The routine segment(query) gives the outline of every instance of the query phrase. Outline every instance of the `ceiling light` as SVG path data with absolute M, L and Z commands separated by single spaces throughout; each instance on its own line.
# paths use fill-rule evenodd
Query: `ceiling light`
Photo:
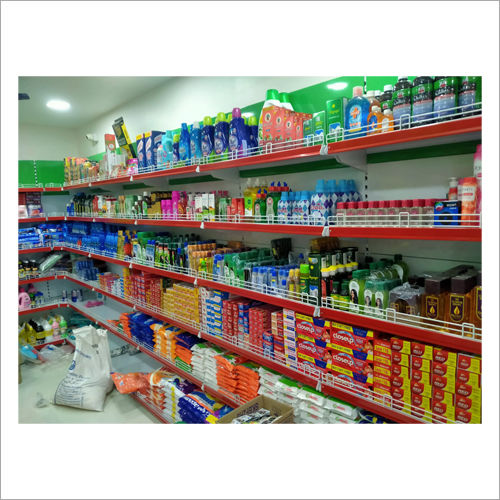
M 69 103 L 65 101 L 61 100 L 49 100 L 47 103 L 47 107 L 54 110 L 61 111 L 65 111 L 69 109 L 71 107 Z
M 344 82 L 335 82 L 337 83 L 328 84 L 327 86 L 329 89 L 336 90 L 342 90 L 346 88 L 348 84 Z

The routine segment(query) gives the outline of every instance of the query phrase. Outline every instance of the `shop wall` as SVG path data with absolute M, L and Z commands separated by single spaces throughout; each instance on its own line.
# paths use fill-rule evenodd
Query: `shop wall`
M 104 133 L 113 133 L 112 124 L 116 118 L 123 116 L 128 131 L 132 141 L 135 141 L 136 135 L 148 130 L 163 130 L 179 128 L 182 122 L 191 123 L 196 120 L 201 121 L 205 115 L 215 116 L 219 111 L 230 112 L 233 107 L 243 107 L 264 100 L 266 89 L 275 87 L 280 91 L 289 92 L 329 80 L 331 77 L 189 77 L 173 78 L 161 86 L 103 115 L 85 126 L 79 127 L 76 131 L 79 153 L 85 157 L 104 152 Z M 88 133 L 95 133 L 99 142 L 93 146 L 84 136 Z
M 27 124 L 19 124 L 19 160 L 61 160 L 66 156 L 79 156 L 79 145 L 75 129 Z

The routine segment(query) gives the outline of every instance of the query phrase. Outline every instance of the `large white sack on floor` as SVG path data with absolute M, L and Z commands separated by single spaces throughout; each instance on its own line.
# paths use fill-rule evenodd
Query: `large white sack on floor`
M 73 360 L 64 379 L 60 382 L 54 396 L 54 403 L 88 410 L 103 411 L 105 396 L 113 389 L 113 382 L 110 375 L 111 367 L 111 359 L 106 330 L 97 330 L 90 325 L 74 330 L 76 345 Z

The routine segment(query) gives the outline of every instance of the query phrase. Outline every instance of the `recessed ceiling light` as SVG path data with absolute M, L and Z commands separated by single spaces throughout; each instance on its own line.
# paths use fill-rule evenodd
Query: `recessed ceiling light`
M 348 84 L 344 82 L 338 82 L 331 84 L 327 85 L 328 88 L 334 90 L 342 90 L 346 88 Z
M 49 100 L 47 103 L 47 107 L 54 110 L 61 111 L 65 111 L 69 109 L 71 107 L 69 103 L 65 101 L 61 100 Z

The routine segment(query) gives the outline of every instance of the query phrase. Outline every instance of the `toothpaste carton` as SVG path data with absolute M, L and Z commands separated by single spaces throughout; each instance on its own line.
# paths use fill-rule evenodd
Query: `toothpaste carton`
M 330 351 L 325 347 L 321 347 L 310 341 L 302 339 L 298 339 L 297 344 L 297 351 L 298 357 L 304 359 L 312 361 L 313 357 L 315 359 L 324 360 L 325 357 L 329 358 L 332 356 L 327 354 Z
M 424 384 L 431 385 L 431 374 L 428 372 L 424 372 L 420 370 L 416 370 L 412 369 L 411 372 L 411 380 L 424 383 Z
M 406 354 L 402 354 L 398 352 L 392 352 L 392 364 L 401 365 L 399 366 L 405 367 L 409 367 L 410 365 L 409 360 L 410 356 Z
M 459 408 L 455 408 L 455 420 L 458 422 L 476 424 L 480 424 L 481 422 L 481 418 L 479 413 L 473 413 Z
M 455 405 L 456 409 L 464 410 L 469 412 L 475 415 L 480 415 L 481 411 L 481 399 L 474 399 L 459 395 L 455 395 Z
M 373 384 L 373 368 L 370 363 L 357 359 L 350 355 L 339 351 L 331 350 L 331 362 L 326 366 L 333 372 L 342 374 L 364 384 Z
M 391 403 L 391 395 L 390 388 L 387 388 L 385 384 L 381 384 L 378 382 L 374 381 L 373 390 L 374 393 L 379 395 L 382 397 L 373 396 L 374 401 L 384 405 L 390 407 Z
M 419 395 L 430 398 L 432 397 L 432 386 L 423 382 L 419 382 L 414 380 L 410 382 L 411 393 Z
M 440 402 L 444 403 L 448 405 L 454 405 L 455 403 L 455 395 L 451 393 L 442 390 L 435 387 L 433 387 L 432 394 L 432 401 L 435 402 Z
M 458 354 L 457 364 L 457 368 L 468 371 L 473 372 L 471 373 L 481 374 L 481 358 L 475 356 L 463 354 Z
M 457 353 L 451 352 L 440 348 L 434 347 L 433 350 L 433 362 L 449 366 L 457 367 Z
M 380 364 L 374 364 L 374 375 L 377 374 L 383 375 L 387 377 L 389 377 L 393 376 L 393 374 L 391 368 L 386 365 Z
M 413 356 L 417 356 L 421 357 L 430 361 L 432 361 L 433 357 L 433 347 L 430 345 L 423 344 L 418 342 L 411 342 L 411 355 Z
M 411 369 L 414 370 L 418 370 L 430 373 L 431 371 L 431 360 L 427 359 L 417 356 L 412 355 L 410 358 Z
M 342 324 L 341 323 L 331 322 L 330 325 L 330 339 L 329 341 L 332 345 L 332 347 L 337 348 L 334 346 L 341 346 L 356 350 L 365 352 L 369 354 L 373 353 L 373 341 L 374 333 L 373 331 Z
M 472 399 L 479 400 L 481 399 L 481 388 L 475 388 L 471 385 L 456 381 L 455 390 L 455 394 L 460 396 L 464 396 Z
M 434 375 L 438 375 L 443 376 L 456 378 L 456 367 L 451 365 L 448 365 L 436 362 L 432 362 L 432 372 Z
M 462 384 L 466 384 L 472 386 L 472 388 L 477 389 L 481 388 L 480 379 L 480 375 L 466 370 L 458 369 L 456 377 L 457 382 Z
M 449 405 L 443 402 L 435 401 L 433 400 L 431 405 L 432 409 L 433 417 L 433 422 L 438 423 L 453 423 L 455 419 L 455 408 L 453 405 Z
M 431 399 L 427 397 L 416 394 L 412 394 L 412 415 L 422 419 L 429 422 L 432 422 L 432 418 Z
M 409 373 L 409 367 L 396 364 L 391 365 L 391 375 L 394 376 L 401 376 L 404 378 L 408 378 L 408 380 L 410 376 Z
M 404 388 L 410 390 L 411 386 L 411 381 L 409 378 L 400 376 L 392 376 L 391 379 L 391 386 L 394 388 Z
M 402 354 L 405 354 L 410 355 L 411 353 L 411 342 L 406 340 L 401 339 L 397 337 L 392 337 L 390 341 L 391 345 L 391 349 L 392 351 L 396 351 Z
M 320 318 L 316 318 L 309 316 L 297 313 L 295 320 L 295 326 L 298 337 L 309 340 L 321 340 L 326 344 L 330 339 L 330 322 Z
M 386 387 L 388 391 L 390 391 L 391 385 L 391 377 L 384 374 L 374 372 L 373 377 L 374 387 L 376 383 L 379 387 L 380 386 Z
M 409 388 L 405 387 L 392 387 L 391 390 L 392 397 L 396 400 L 410 404 L 411 402 L 411 391 Z
M 455 377 L 453 376 L 449 377 L 437 375 L 432 375 L 432 385 L 437 388 L 450 393 L 455 393 Z
M 286 131 L 285 133 L 287 121 L 288 123 L 289 121 L 291 129 L 293 124 L 293 112 L 285 108 L 279 107 L 273 115 L 274 122 L 273 127 L 273 143 L 280 143 L 285 141 Z

